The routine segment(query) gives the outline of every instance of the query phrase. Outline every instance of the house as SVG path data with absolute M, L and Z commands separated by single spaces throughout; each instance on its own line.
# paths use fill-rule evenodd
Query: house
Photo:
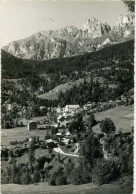
M 33 141 L 33 138 L 30 137 L 29 140 L 29 142 Z
M 68 115 L 66 118 L 66 120 L 68 124 L 69 125 L 73 120 L 73 116 Z
M 122 101 L 120 100 L 116 100 L 116 106 L 121 105 L 122 105 Z
M 45 106 L 40 106 L 39 109 L 41 110 L 45 109 Z
M 11 111 L 13 107 L 12 104 L 10 104 L 8 100 L 5 102 L 4 103 L 4 107 L 9 111 Z
M 125 96 L 121 95 L 121 99 L 124 103 L 125 101 L 126 103 L 127 99 Z
M 44 143 L 46 143 L 48 147 L 54 148 L 56 145 L 56 144 L 52 139 L 48 139 L 44 141 L 46 142 Z
M 63 116 L 61 115 L 60 115 L 57 117 L 57 121 L 58 123 Z
M 27 128 L 30 132 L 30 130 L 34 130 L 37 129 L 37 122 L 31 121 L 29 121 L 27 125 Z
M 78 105 L 66 105 L 65 108 L 65 112 L 77 112 L 80 108 L 80 106 Z
M 92 104 L 87 104 L 83 106 L 83 109 L 86 110 L 90 110 L 92 108 Z
M 58 124 L 56 123 L 49 125 L 52 127 L 58 128 Z
M 66 136 L 70 136 L 72 134 L 68 131 L 66 134 Z
M 67 122 L 65 117 L 61 117 L 58 121 L 58 125 L 60 128 L 64 127 L 62 128 L 66 128 L 68 124 L 68 122 Z
M 63 142 L 63 143 L 67 145 L 68 144 L 70 143 L 70 139 L 65 139 L 64 137 Z
M 59 108 L 56 108 L 56 112 L 59 114 L 63 112 L 63 111 L 61 107 L 57 107 Z
M 62 136 L 62 133 L 56 133 L 57 136 L 60 137 Z
M 70 112 L 65 112 L 62 114 L 65 118 L 69 116 L 73 116 L 72 117 L 75 115 L 76 111 L 72 111 Z M 79 111 L 79 110 L 78 109 L 78 111 Z
M 7 110 L 10 110 L 8 111 L 12 110 L 12 105 L 11 104 L 7 104 Z

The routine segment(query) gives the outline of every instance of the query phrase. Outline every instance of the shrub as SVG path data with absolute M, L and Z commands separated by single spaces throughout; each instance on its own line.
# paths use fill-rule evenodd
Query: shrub
M 79 167 L 74 169 L 73 169 L 71 173 L 71 184 L 78 185 L 83 184 L 81 173 L 81 168 Z
M 27 169 L 21 176 L 20 178 L 21 180 L 21 184 L 25 184 L 26 185 L 31 183 L 31 178 Z
M 76 139 L 77 138 L 73 137 L 73 143 L 76 143 Z
M 112 159 L 113 160 L 98 159 L 96 162 L 92 172 L 93 172 L 92 177 L 92 182 L 95 184 L 100 185 L 110 183 L 110 181 L 114 180 L 120 176 L 121 165 L 119 161 L 120 160 L 116 160 Z
M 24 142 L 28 142 L 29 140 L 29 138 L 27 138 L 22 141 Z
M 133 176 L 127 175 L 129 176 L 125 176 L 123 177 L 119 180 L 119 184 L 121 188 L 126 188 L 129 192 L 127 193 L 133 193 L 133 183 L 134 179 L 133 181 Z
M 1 157 L 6 158 L 8 158 L 8 149 L 4 148 L 2 148 L 1 153 Z
M 35 170 L 34 172 L 33 183 L 37 183 L 40 182 L 40 174 L 38 170 Z
M 57 168 L 52 171 L 49 182 L 50 185 L 54 185 L 58 184 L 58 185 L 63 183 L 66 184 L 65 181 L 63 174 L 62 168 L 63 169 L 61 166 L 58 166 Z M 63 179 L 60 178 L 63 177 Z M 58 180 L 56 179 L 58 178 Z M 57 180 L 57 183 L 56 181 Z
M 9 144 L 11 145 L 15 145 L 15 142 L 11 141 L 10 142 Z
M 44 165 L 47 160 L 48 159 L 44 156 L 40 156 L 37 160 L 38 165 L 40 169 L 43 169 L 44 167 Z
M 57 184 L 55 185 L 66 185 L 67 184 L 66 177 L 63 175 L 59 174 L 56 179 L 55 183 Z
M 71 145 L 66 145 L 67 148 L 71 148 Z
M 114 133 L 116 128 L 113 122 L 110 118 L 107 118 L 101 122 L 100 127 L 102 131 L 103 132 L 107 134 Z

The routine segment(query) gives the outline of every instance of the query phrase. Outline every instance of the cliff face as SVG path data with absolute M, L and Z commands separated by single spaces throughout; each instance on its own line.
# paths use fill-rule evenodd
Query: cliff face
M 47 60 L 53 58 L 58 58 L 74 56 L 79 55 L 97 50 L 105 46 L 113 44 L 123 40 L 123 39 L 134 36 L 134 15 L 129 15 L 124 17 L 122 15 L 118 20 L 116 26 L 111 29 L 111 28 L 108 24 L 102 23 L 93 17 L 84 22 L 83 27 L 79 29 L 73 26 L 68 26 L 59 30 L 42 31 L 35 34 L 25 39 L 17 41 L 13 41 L 3 48 L 7 52 L 17 57 L 26 59 L 43 60 Z

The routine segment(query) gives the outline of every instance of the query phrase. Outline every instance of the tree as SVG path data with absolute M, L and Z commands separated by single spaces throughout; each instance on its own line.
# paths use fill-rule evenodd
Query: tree
M 26 185 L 31 183 L 31 177 L 30 177 L 28 169 L 26 169 L 21 176 L 21 183 Z
M 67 184 L 66 179 L 67 178 L 63 175 L 59 174 L 56 179 L 56 183 L 55 181 L 56 185 L 66 185 Z
M 36 183 L 40 182 L 40 178 L 41 180 L 40 176 L 40 172 L 36 169 L 35 171 L 34 169 L 34 173 L 33 182 Z
M 34 147 L 34 143 L 35 142 L 31 141 L 28 148 L 28 164 L 31 169 L 32 169 L 32 166 L 35 160 L 35 156 Z
M 72 134 L 74 132 L 75 122 L 76 121 L 72 121 L 68 127 L 68 131 Z
M 53 170 L 50 177 L 49 183 L 50 185 L 54 185 L 58 184 L 58 185 L 63 183 L 64 180 L 64 184 L 65 183 L 64 179 L 61 180 L 62 175 L 63 177 L 63 171 L 62 170 L 64 169 L 60 166 L 56 167 L 58 168 L 53 169 Z M 56 179 L 58 178 L 58 180 Z M 57 180 L 57 183 L 56 181 Z
M 92 172 L 93 173 L 92 176 L 92 182 L 95 184 L 100 185 L 109 183 L 114 180 L 120 176 L 121 164 L 119 159 L 117 160 L 112 158 L 111 160 L 99 159 L 95 162 L 95 165 Z
M 129 11 L 134 12 L 135 10 L 135 0 L 123 0 L 124 4 L 127 6 Z
M 81 172 L 81 168 L 79 167 L 75 168 L 74 168 L 71 173 L 71 183 L 75 185 L 78 185 L 83 184 L 82 179 Z
M 93 113 L 91 113 L 89 119 L 88 123 L 89 121 L 89 127 L 93 127 L 96 123 L 96 120 Z
M 116 128 L 113 122 L 110 118 L 107 118 L 103 120 L 100 125 L 101 131 L 107 134 L 114 133 L 115 133 L 115 130 Z

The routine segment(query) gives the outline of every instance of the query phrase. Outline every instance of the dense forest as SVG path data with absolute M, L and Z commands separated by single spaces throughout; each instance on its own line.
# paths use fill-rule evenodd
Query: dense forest
M 125 59 L 133 59 L 134 41 L 135 40 L 133 40 L 122 43 L 106 47 L 98 51 L 83 55 L 69 58 L 56 59 L 46 60 L 48 61 L 43 61 L 25 60 L 17 58 L 7 53 L 6 53 L 3 49 L 1 53 L 2 55 L 2 78 L 19 78 L 26 77 L 32 75 L 43 74 L 41 73 L 50 74 L 59 73 L 63 75 L 69 75 L 74 71 L 90 70 L 95 68 L 103 67 L 104 64 L 104 68 L 105 67 L 105 63 L 103 64 L 103 61 L 107 61 L 107 64 L 111 62 L 111 59 L 117 60 L 118 59 L 125 61 Z M 96 67 L 96 63 L 94 62 L 97 62 L 97 67 Z

